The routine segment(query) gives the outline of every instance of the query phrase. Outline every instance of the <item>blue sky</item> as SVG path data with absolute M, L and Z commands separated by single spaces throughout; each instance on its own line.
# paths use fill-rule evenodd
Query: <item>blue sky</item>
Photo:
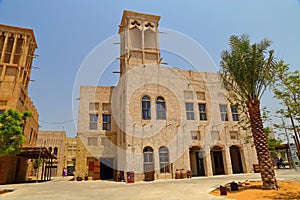
M 257 42 L 266 37 L 273 41 L 272 47 L 275 51 L 278 58 L 283 59 L 289 64 L 292 70 L 300 69 L 300 54 L 300 0 L 294 0 L 254 0 L 250 1 L 232 0 L 191 0 L 187 1 L 163 0 L 142 1 L 138 0 L 109 0 L 105 1 L 93 0 L 84 1 L 74 0 L 53 0 L 49 1 L 29 0 L 24 1 L 18 0 L 0 0 L 0 23 L 17 26 L 33 28 L 37 40 L 38 46 L 36 53 L 40 55 L 33 64 L 41 68 L 33 71 L 32 77 L 35 81 L 30 84 L 30 94 L 40 114 L 40 124 L 42 130 L 66 130 L 68 136 L 75 136 L 76 132 L 75 126 L 73 122 L 62 123 L 73 119 L 72 106 L 72 93 L 75 76 L 81 64 L 89 53 L 101 42 L 117 33 L 122 14 L 125 9 L 159 15 L 162 17 L 159 26 L 181 32 L 192 38 L 204 47 L 215 63 L 219 66 L 220 58 L 220 52 L 228 48 L 228 39 L 232 34 L 239 35 L 245 33 L 250 35 L 251 41 Z M 263 105 L 276 105 L 272 100 L 272 96 L 268 94 L 263 100 Z M 180 66 L 183 62 L 170 58 L 167 62 L 171 65 Z M 118 70 L 118 61 L 112 63 L 112 71 Z

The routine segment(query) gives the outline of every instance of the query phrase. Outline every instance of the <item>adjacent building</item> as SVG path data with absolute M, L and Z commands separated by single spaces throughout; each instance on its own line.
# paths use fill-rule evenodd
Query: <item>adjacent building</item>
M 37 46 L 34 34 L 32 29 L 11 26 L 0 24 L 0 114 L 11 108 L 18 110 L 19 112 L 30 111 L 33 116 L 27 119 L 23 134 L 25 138 L 25 141 L 23 145 L 24 148 L 36 146 L 38 129 L 38 121 L 39 115 L 28 93 L 29 84 L 31 80 L 30 78 L 32 67 L 32 62 L 36 55 L 34 53 Z M 18 182 L 24 181 L 26 178 L 27 164 L 27 158 L 25 157 L 9 155 L 11 156 L 5 156 L 0 158 L 0 184 Z
M 67 174 L 70 175 L 74 175 L 76 162 L 77 144 L 77 138 L 66 138 L 65 145 L 65 153 L 66 159 L 65 165 L 67 169 Z
M 70 175 L 74 175 L 76 161 L 77 143 L 77 138 L 70 138 L 66 137 L 66 132 L 64 131 L 39 131 L 38 135 L 37 146 L 38 147 L 44 147 L 46 148 L 52 153 L 56 156 L 56 159 L 52 161 L 52 165 L 47 165 L 46 169 L 47 168 L 50 168 L 51 173 L 51 177 L 62 176 L 63 170 L 65 167 L 67 170 L 67 174 Z M 40 171 L 40 175 L 38 176 L 41 176 L 42 169 Z
M 0 24 L 0 95 L 0 113 L 2 113 L 10 108 L 13 108 L 21 112 L 28 111 L 32 113 L 33 117 L 28 118 L 26 121 L 26 125 L 24 131 L 25 141 L 24 146 L 35 146 L 38 132 L 38 113 L 31 99 L 28 94 L 28 88 L 31 80 L 30 78 L 32 67 L 32 61 L 35 56 L 34 52 L 37 46 L 33 31 L 32 29 L 18 27 L 5 25 Z
M 179 171 L 191 170 L 192 176 L 210 176 L 222 174 L 243 173 L 253 172 L 253 164 L 257 163 L 255 147 L 245 143 L 244 139 L 251 131 L 240 128 L 238 122 L 242 113 L 227 100 L 228 94 L 222 87 L 217 74 L 169 67 L 161 64 L 158 30 L 159 16 L 128 11 L 124 11 L 119 29 L 120 39 L 120 78 L 117 86 L 80 86 L 80 101 L 78 119 L 78 128 L 76 166 L 76 176 L 88 176 L 93 179 L 112 179 L 119 180 L 120 175 L 129 172 L 135 176 L 135 180 L 143 180 L 147 181 L 174 178 Z
M 66 133 L 65 131 L 39 131 L 38 136 L 37 143 L 37 147 L 44 147 L 46 148 L 58 158 L 53 161 L 52 166 L 46 166 L 50 168 L 51 168 L 51 176 L 61 176 L 63 171 L 64 167 L 66 167 L 66 153 L 65 149 Z M 42 171 L 41 169 L 40 172 Z

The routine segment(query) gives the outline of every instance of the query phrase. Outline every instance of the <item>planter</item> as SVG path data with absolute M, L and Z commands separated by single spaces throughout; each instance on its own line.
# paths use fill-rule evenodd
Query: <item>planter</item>
M 179 169 L 176 169 L 175 175 L 175 179 L 180 179 L 181 177 L 181 173 Z
M 187 174 L 185 169 L 182 169 L 180 170 L 181 176 L 179 177 L 183 178 L 187 178 Z
M 187 170 L 187 178 L 191 178 L 192 177 L 192 173 L 191 170 Z

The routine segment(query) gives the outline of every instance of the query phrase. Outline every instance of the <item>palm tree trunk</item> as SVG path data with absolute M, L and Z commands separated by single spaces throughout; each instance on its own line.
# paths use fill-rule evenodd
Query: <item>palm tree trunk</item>
M 256 149 L 258 161 L 260 166 L 260 171 L 264 189 L 278 189 L 278 187 L 272 162 L 268 149 L 268 146 L 266 136 L 264 132 L 263 125 L 260 112 L 260 101 L 257 99 L 255 99 L 247 103 L 247 105 L 250 118 L 250 121 L 254 143 Z

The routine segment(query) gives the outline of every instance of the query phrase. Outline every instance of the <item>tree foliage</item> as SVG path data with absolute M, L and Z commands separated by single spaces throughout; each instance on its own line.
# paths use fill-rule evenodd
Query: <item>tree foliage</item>
M 291 123 L 291 127 L 283 127 L 288 129 L 293 130 L 294 134 L 299 136 L 299 132 L 300 128 L 299 126 L 300 122 L 300 71 L 298 70 L 294 71 L 290 71 L 288 65 L 282 65 L 281 67 L 277 69 L 276 74 L 274 81 L 273 89 L 274 93 L 274 97 L 279 100 L 280 104 L 284 106 L 276 112 L 279 114 L 283 117 L 289 119 Z M 276 125 L 279 127 L 280 129 L 280 125 Z
M 19 113 L 18 111 L 11 109 L 8 110 L 0 115 L 0 156 L 11 154 L 15 154 L 20 153 L 20 148 L 24 141 L 23 130 L 25 125 L 25 121 L 28 117 L 32 116 L 30 112 Z
M 277 189 L 277 184 L 274 171 L 273 166 L 268 149 L 267 139 L 264 131 L 263 124 L 260 112 L 260 100 L 265 91 L 273 82 L 273 78 L 279 66 L 283 65 L 283 61 L 277 62 L 274 56 L 274 50 L 267 51 L 272 42 L 266 38 L 259 43 L 250 44 L 249 36 L 244 34 L 244 35 L 238 36 L 232 35 L 229 40 L 230 50 L 226 50 L 221 53 L 221 60 L 220 64 L 222 68 L 219 74 L 222 82 L 225 89 L 229 91 L 230 95 L 229 99 L 233 99 L 236 106 L 242 110 L 248 118 L 247 118 L 246 123 L 250 124 L 254 143 L 256 150 L 258 159 L 260 166 L 263 185 L 264 189 Z
M 39 159 L 34 159 L 33 165 L 35 169 L 39 168 L 41 165 L 43 161 L 43 159 L 41 158 Z
M 229 44 L 231 47 L 230 51 L 226 50 L 221 53 L 221 61 L 222 71 L 219 73 L 224 87 L 229 91 L 229 98 L 230 103 L 235 105 L 244 115 L 241 116 L 239 123 L 244 129 L 250 129 L 250 120 L 247 105 L 250 101 L 257 100 L 259 101 L 267 88 L 274 83 L 274 77 L 279 67 L 284 64 L 283 61 L 277 62 L 274 56 L 274 50 L 266 51 L 273 41 L 265 39 L 258 43 L 250 44 L 250 40 L 248 35 L 244 34 L 240 36 L 234 35 L 230 37 Z
M 239 37 L 234 35 L 230 37 L 229 42 L 231 49 L 230 51 L 226 50 L 221 53 L 221 61 L 222 71 L 220 72 L 220 76 L 225 89 L 227 89 L 236 102 L 236 105 L 245 107 L 247 101 L 255 99 L 260 100 L 264 92 L 267 88 L 273 81 L 273 79 L 277 71 L 277 68 L 283 64 L 283 62 L 278 63 L 274 57 L 274 50 L 267 51 L 267 48 L 272 44 L 271 40 L 265 39 L 258 43 L 250 44 L 249 35 L 244 34 Z
M 285 150 L 279 150 L 279 151 L 274 148 L 277 147 L 281 145 L 282 145 L 283 140 L 282 142 L 282 140 L 278 138 L 278 139 L 271 137 L 270 136 L 273 131 L 270 127 L 266 127 L 265 129 L 264 127 L 264 131 L 266 135 L 267 139 L 268 146 L 270 154 L 270 155 L 272 158 L 276 158 L 278 157 L 278 153 L 279 153 L 283 156 L 285 157 L 285 152 L 286 154 Z
M 275 150 L 275 147 L 278 146 L 282 145 L 283 140 L 278 137 L 276 138 L 272 136 L 275 136 L 274 131 L 274 129 L 270 127 L 266 126 L 264 129 L 264 132 L 266 136 L 269 150 L 270 154 L 272 158 L 277 158 L 278 151 L 281 155 L 285 155 L 285 150 L 278 150 L 280 151 Z M 274 125 L 269 115 L 270 113 L 270 111 L 265 107 L 263 107 L 262 110 L 262 120 L 264 124 L 267 123 L 268 123 L 274 127 Z

